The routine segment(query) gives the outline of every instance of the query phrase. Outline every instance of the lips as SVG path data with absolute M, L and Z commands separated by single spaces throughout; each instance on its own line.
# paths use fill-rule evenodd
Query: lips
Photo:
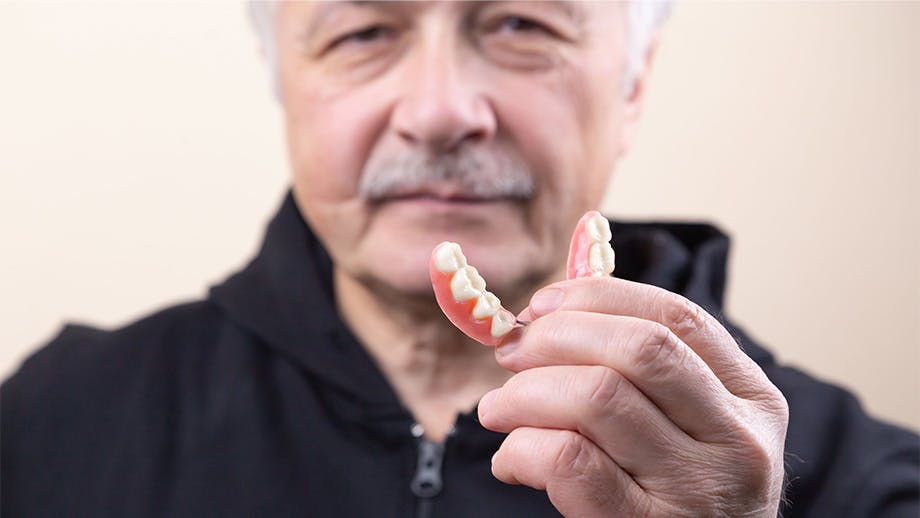
M 395 192 L 379 200 L 380 202 L 393 201 L 425 201 L 445 203 L 464 204 L 471 204 L 497 202 L 510 200 L 513 198 L 507 197 L 484 196 L 455 185 L 445 184 L 441 185 L 427 185 L 423 187 L 414 189 Z

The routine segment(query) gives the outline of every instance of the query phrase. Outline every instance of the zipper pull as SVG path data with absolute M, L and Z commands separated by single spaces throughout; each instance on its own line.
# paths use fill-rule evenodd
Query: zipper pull
M 430 441 L 424 437 L 424 429 L 417 423 L 412 426 L 412 433 L 418 440 L 418 454 L 416 471 L 410 483 L 410 488 L 415 495 L 422 499 L 429 499 L 439 494 L 443 486 L 442 473 L 441 473 L 444 451 L 444 445 Z

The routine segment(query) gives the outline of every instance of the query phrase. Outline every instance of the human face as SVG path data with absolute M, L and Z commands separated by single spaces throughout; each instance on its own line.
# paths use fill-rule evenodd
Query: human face
M 331 254 L 337 270 L 363 283 L 409 295 L 432 296 L 427 274 L 429 253 L 440 240 L 457 241 L 497 295 L 516 297 L 559 275 L 564 262 L 569 236 L 581 213 L 599 205 L 615 161 L 624 152 L 639 100 L 623 96 L 625 24 L 622 3 L 510 2 L 293 2 L 280 6 L 277 34 L 280 96 L 283 103 L 295 195 L 299 208 Z M 525 179 L 533 188 L 508 191 L 494 185 L 479 193 L 462 180 L 466 170 L 478 186 L 495 177 Z M 371 182 L 379 188 L 374 199 L 361 195 L 361 182 L 385 177 L 391 182 Z M 451 174 L 431 175 L 432 168 L 411 168 L 407 163 L 438 163 Z M 401 166 L 414 183 L 401 185 Z

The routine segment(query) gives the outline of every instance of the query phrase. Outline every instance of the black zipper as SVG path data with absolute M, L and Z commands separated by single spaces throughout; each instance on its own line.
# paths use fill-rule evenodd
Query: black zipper
M 410 489 L 417 498 L 416 518 L 428 518 L 432 516 L 434 499 L 441 491 L 443 487 L 442 468 L 444 452 L 444 445 L 430 441 L 424 435 L 424 430 L 420 424 L 414 423 L 411 429 L 412 435 L 418 440 L 418 451 L 416 471 L 410 483 Z

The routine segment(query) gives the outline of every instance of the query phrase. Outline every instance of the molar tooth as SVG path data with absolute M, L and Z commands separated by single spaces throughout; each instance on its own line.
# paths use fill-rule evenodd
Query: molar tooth
M 496 338 L 500 338 L 510 332 L 514 325 L 515 317 L 505 310 L 499 310 L 492 318 L 491 327 L 490 331 L 492 336 Z
M 470 276 L 469 267 L 465 267 L 455 272 L 450 282 L 451 292 L 454 298 L 459 301 L 463 301 L 477 298 L 482 294 L 482 290 L 476 288 Z
M 440 272 L 451 274 L 468 265 L 467 262 L 459 244 L 452 242 L 446 242 L 438 248 L 435 257 L 435 265 Z
M 498 298 L 493 294 L 491 292 L 485 291 L 478 299 L 472 313 L 474 318 L 479 319 L 483 319 L 495 315 L 501 304 Z
M 588 220 L 586 225 L 588 233 L 592 240 L 596 242 L 609 242 L 612 237 L 609 221 L 601 215 L 595 215 Z
M 472 266 L 465 266 L 464 268 L 468 273 L 469 278 L 473 287 L 478 290 L 484 292 L 486 287 L 486 283 L 483 277 L 479 274 L 477 269 Z
M 615 264 L 615 255 L 613 250 L 609 243 L 605 242 L 597 242 L 592 244 L 589 250 L 589 264 L 592 271 L 596 276 L 604 276 L 609 275 L 613 272 Z

